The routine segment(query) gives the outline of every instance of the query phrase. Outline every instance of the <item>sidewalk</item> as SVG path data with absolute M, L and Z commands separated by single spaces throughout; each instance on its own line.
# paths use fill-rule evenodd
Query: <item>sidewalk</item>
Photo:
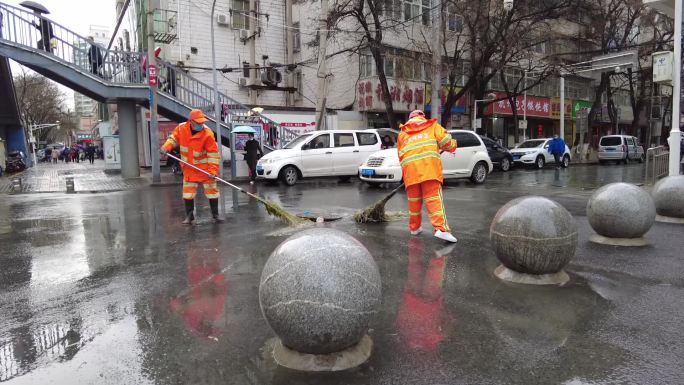
M 107 174 L 104 170 L 104 161 L 97 159 L 93 165 L 87 162 L 50 164 L 42 163 L 21 173 L 10 175 L 5 174 L 0 180 L 0 193 L 12 193 L 12 179 L 18 177 L 22 178 L 22 193 L 39 193 L 66 192 L 66 177 L 74 177 L 75 193 L 84 193 L 122 191 L 137 189 L 151 185 L 151 169 L 141 169 L 141 177 L 124 179 L 120 174 Z M 161 185 L 170 185 L 181 184 L 182 178 L 168 173 L 163 168 Z

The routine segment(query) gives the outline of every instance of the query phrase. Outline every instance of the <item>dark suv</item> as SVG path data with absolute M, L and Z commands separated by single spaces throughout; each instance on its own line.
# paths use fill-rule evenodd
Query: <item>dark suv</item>
M 495 141 L 487 137 L 480 136 L 486 147 L 487 151 L 492 162 L 495 165 L 501 170 L 505 172 L 510 170 L 514 163 L 512 155 L 507 148 L 500 145 Z

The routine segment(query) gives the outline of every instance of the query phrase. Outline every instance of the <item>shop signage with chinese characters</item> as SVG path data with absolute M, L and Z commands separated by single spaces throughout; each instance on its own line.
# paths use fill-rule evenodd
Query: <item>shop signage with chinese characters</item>
M 547 118 L 551 116 L 551 101 L 547 98 L 528 95 L 526 102 L 522 94 L 515 99 L 516 105 L 516 111 L 519 116 L 522 116 L 527 109 L 527 117 L 543 117 Z M 502 99 L 506 97 L 506 93 L 498 92 L 496 93 L 496 99 L 501 99 L 491 103 L 490 102 L 486 109 L 486 113 L 489 115 L 493 114 L 498 115 L 513 115 L 513 110 L 509 100 L 510 99 Z
M 393 107 L 396 112 L 409 112 L 416 109 L 423 109 L 425 101 L 425 84 L 420 82 L 406 81 L 397 81 L 392 79 L 388 79 L 389 92 L 393 103 Z M 357 100 L 359 111 L 385 111 L 386 106 L 383 100 L 383 91 L 378 78 L 372 78 L 359 81 L 357 88 Z

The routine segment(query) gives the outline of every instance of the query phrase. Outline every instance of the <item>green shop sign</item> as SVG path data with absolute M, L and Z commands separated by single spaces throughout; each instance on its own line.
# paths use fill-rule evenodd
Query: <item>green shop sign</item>
M 573 102 L 572 117 L 574 120 L 577 116 L 578 111 L 585 108 L 587 109 L 591 109 L 593 103 L 589 101 L 576 99 Z

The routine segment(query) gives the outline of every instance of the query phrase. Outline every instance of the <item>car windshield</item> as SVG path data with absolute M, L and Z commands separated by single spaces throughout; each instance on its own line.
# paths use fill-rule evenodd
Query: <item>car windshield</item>
M 603 146 L 614 146 L 621 145 L 622 143 L 622 138 L 617 136 L 615 137 L 605 137 L 601 138 L 600 145 Z
M 529 140 L 522 143 L 517 147 L 520 148 L 535 148 L 539 147 L 543 144 L 544 144 L 546 140 Z
M 310 138 L 312 134 L 306 134 L 300 136 L 296 138 L 290 142 L 284 147 L 282 148 L 287 149 L 292 149 L 296 147 L 304 141 Z

